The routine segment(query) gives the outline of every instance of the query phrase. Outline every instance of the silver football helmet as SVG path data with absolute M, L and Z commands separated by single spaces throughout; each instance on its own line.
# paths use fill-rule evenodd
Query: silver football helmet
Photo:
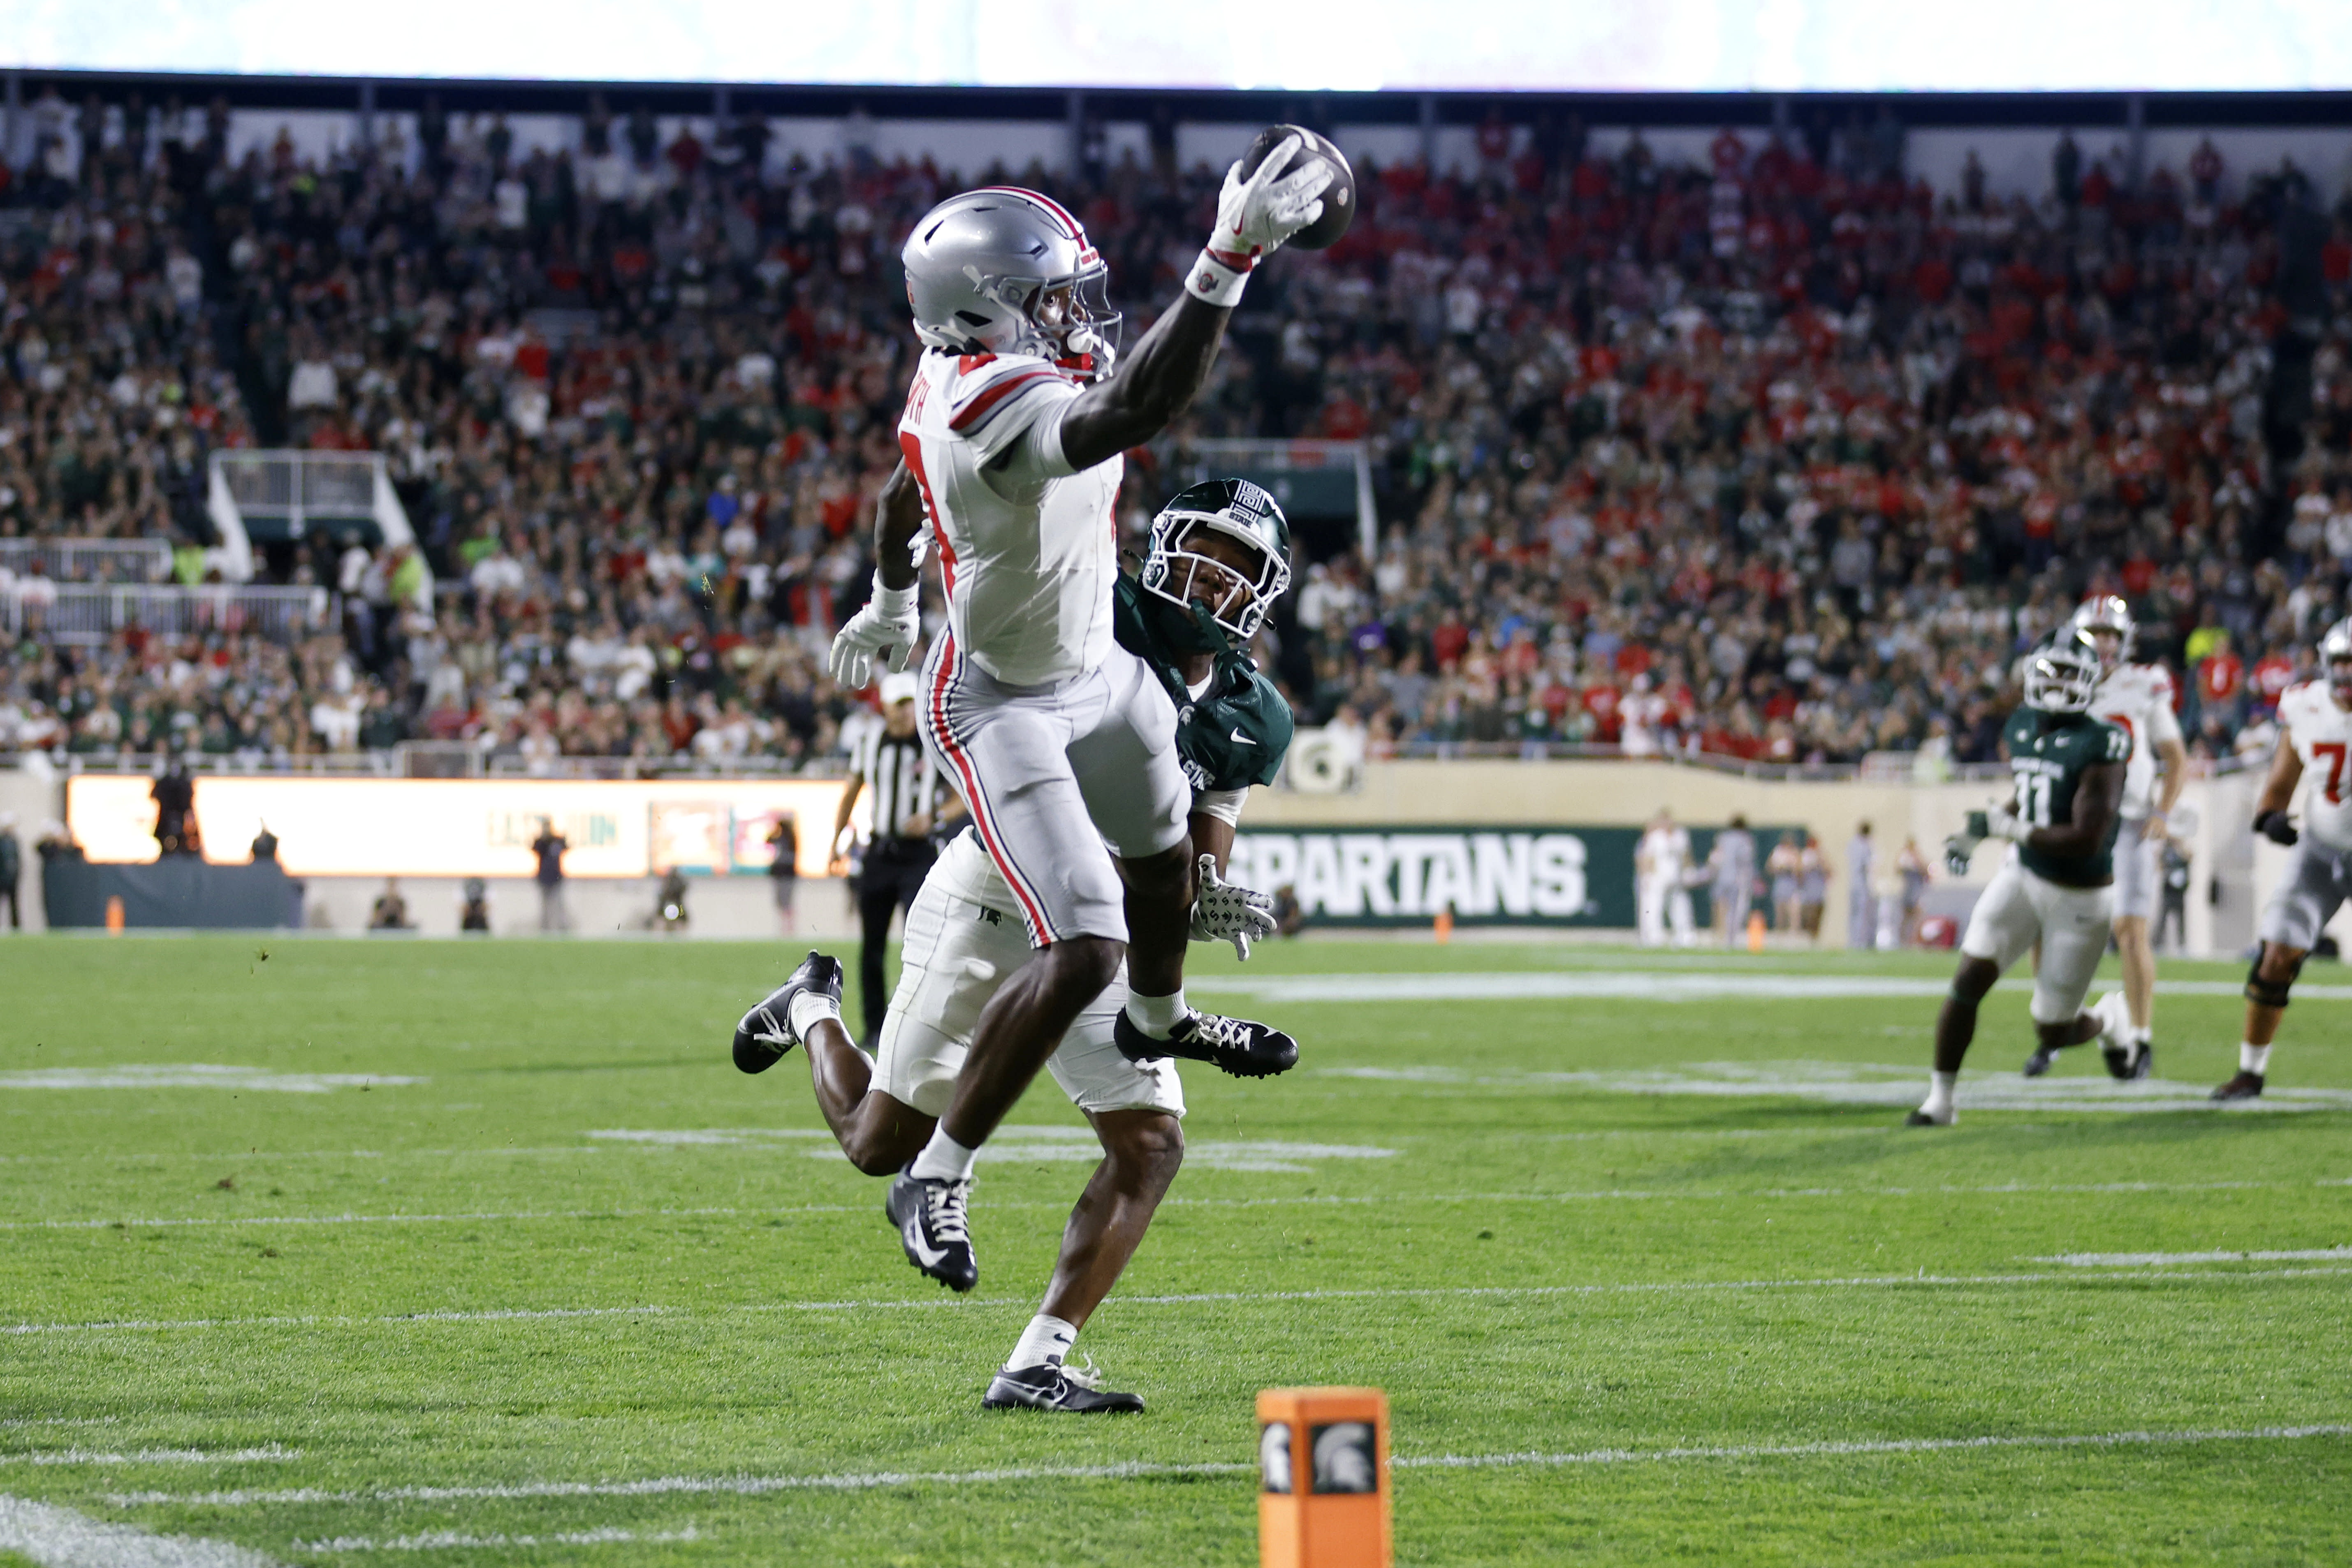
M 968 191 L 938 205 L 917 223 L 902 251 L 908 295 L 918 335 L 928 347 L 951 353 L 985 352 L 1039 355 L 1092 379 L 1108 376 L 1116 358 L 1121 317 L 1108 306 L 1107 268 L 1076 217 L 1049 197 L 1024 188 L 1003 186 Z
M 2103 668 L 2109 672 L 2129 662 L 2136 639 L 2136 623 L 2125 600 L 2110 594 L 2093 597 L 2078 606 L 2068 625 L 2090 637 L 2094 647 L 2097 648 Z M 2116 638 L 2112 651 L 2099 634 L 2113 634 Z
M 2329 627 L 2318 641 L 2317 650 L 2323 673 L 2339 707 L 2352 708 L 2352 618 L 2347 618 Z
M 2086 633 L 2069 626 L 2028 656 L 2023 681 L 2023 700 L 2027 707 L 2049 713 L 2081 713 L 2089 711 L 2103 673 L 2100 653 Z

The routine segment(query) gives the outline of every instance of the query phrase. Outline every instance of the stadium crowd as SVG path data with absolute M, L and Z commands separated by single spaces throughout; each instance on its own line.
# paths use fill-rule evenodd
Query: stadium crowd
M 2170 664 L 2198 752 L 2262 747 L 2263 716 L 2343 603 L 2352 556 L 2352 217 L 2291 167 L 2229 180 L 2211 147 L 2129 189 L 2116 163 L 2060 142 L 2043 200 L 1991 197 L 1974 165 L 1952 191 L 1904 177 L 1901 129 L 1885 119 L 1810 137 L 1723 132 L 1705 166 L 1662 163 L 1639 137 L 1602 156 L 1572 120 L 1517 137 L 1491 122 L 1475 168 L 1360 167 L 1360 217 L 1332 251 L 1282 258 L 1252 290 L 1210 386 L 1179 431 L 1129 460 L 1120 524 L 1137 541 L 1191 441 L 1213 437 L 1363 438 L 1373 452 L 1381 543 L 1307 563 L 1260 651 L 1303 713 L 1377 755 L 1412 747 L 1602 745 L 1802 764 L 1916 752 L 1927 765 L 1990 759 L 2014 658 L 2089 592 L 2125 594 L 2141 617 L 2141 655 Z M 286 138 L 231 161 L 226 110 L 37 104 L 36 153 L 0 193 L 0 748 L 284 756 L 444 740 L 546 767 L 563 754 L 827 765 L 858 698 L 826 682 L 821 650 L 867 590 L 870 502 L 898 457 L 893 427 L 913 359 L 895 251 L 916 216 L 968 180 L 1036 184 L 1077 209 L 1111 265 L 1131 337 L 1174 290 L 1213 208 L 1216 172 L 1124 156 L 1075 174 L 774 159 L 757 119 L 704 136 L 594 108 L 572 151 L 520 153 L 503 118 L 424 114 L 415 132 L 306 161 Z M 262 580 L 332 587 L 339 621 L 277 640 L 228 618 L 191 638 L 127 631 L 90 647 L 43 635 L 57 586 L 11 541 L 165 538 L 184 582 L 206 576 L 205 459 L 221 446 L 381 451 L 416 531 L 414 549 L 316 537 L 265 546 Z M 2290 310 L 2295 224 L 2318 225 L 2318 312 Z

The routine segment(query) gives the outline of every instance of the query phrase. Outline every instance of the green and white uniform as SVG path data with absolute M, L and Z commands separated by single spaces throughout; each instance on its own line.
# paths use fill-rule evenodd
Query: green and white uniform
M 982 1010 L 1004 983 L 1034 957 L 1017 900 L 974 834 L 967 830 L 950 841 L 932 868 L 906 917 L 900 976 L 878 1038 L 873 1087 L 929 1115 L 944 1113 Z M 1249 787 L 1275 778 L 1293 733 L 1293 716 L 1281 696 L 1244 655 L 1219 654 L 1209 683 L 1196 693 L 1186 687 L 1174 659 L 1149 633 L 1129 579 L 1122 578 L 1116 590 L 1115 623 L 1120 645 L 1138 656 L 1167 689 L 1178 710 L 1176 746 L 1196 812 L 1235 822 Z M 1090 1113 L 1142 1108 L 1183 1116 L 1184 1101 L 1174 1058 L 1131 1062 L 1113 1044 L 1113 1024 L 1129 997 L 1125 968 L 1079 1016 L 1046 1065 L 1074 1103 Z M 1092 831 L 1083 820 L 1072 831 Z
M 2114 824 L 2094 854 L 2057 858 L 2021 844 L 1979 898 L 1961 944 L 1964 955 L 1991 961 L 2005 971 L 2039 941 L 2042 951 L 2030 1012 L 2036 1023 L 2059 1024 L 2076 1017 L 2107 942 L 2114 905 L 2112 853 L 2116 831 Z M 2021 707 L 2004 727 L 2016 785 L 2016 816 L 2031 828 L 2071 824 L 2084 773 L 2093 766 L 2128 760 L 2132 741 L 2122 730 L 2084 714 L 2050 715 Z
M 2042 967 L 2034 975 L 2033 1023 L 2066 1023 L 2076 1016 L 2107 946 L 2107 928 L 2115 918 L 2115 826 L 2095 853 L 2065 859 L 2021 846 L 1984 889 L 1958 949 L 1972 959 L 1990 959 L 2004 970 L 2042 942 Z M 2043 715 L 2032 708 L 2018 708 L 2002 732 L 2009 742 L 2009 770 L 2018 783 L 2017 815 L 2028 827 L 2061 827 L 2074 819 L 2074 805 L 2085 769 L 2131 757 L 2131 736 L 2088 715 Z

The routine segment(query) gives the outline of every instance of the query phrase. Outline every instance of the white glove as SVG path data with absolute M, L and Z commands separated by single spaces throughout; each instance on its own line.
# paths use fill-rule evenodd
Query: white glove
M 1199 889 L 1192 915 L 1190 936 L 1195 942 L 1231 941 L 1239 959 L 1247 961 L 1252 941 L 1269 938 L 1276 931 L 1271 897 L 1254 889 L 1220 881 L 1213 856 L 1203 854 L 1198 858 Z
M 1294 134 L 1276 144 L 1250 176 L 1243 177 L 1239 160 L 1228 169 L 1220 198 L 1215 230 L 1206 248 L 1216 258 L 1243 271 L 1323 215 L 1321 194 L 1336 177 L 1336 171 L 1321 157 L 1306 161 L 1298 169 L 1284 174 L 1302 149 L 1302 140 Z
M 896 590 L 885 586 L 877 574 L 871 600 L 841 628 L 829 647 L 827 671 L 837 684 L 850 690 L 862 689 L 871 679 L 873 655 L 885 647 L 893 648 L 889 667 L 894 672 L 905 669 L 921 633 L 918 585 Z
M 1985 815 L 1985 837 L 2021 843 L 2030 835 L 2032 827 L 2005 806 L 1990 808 Z

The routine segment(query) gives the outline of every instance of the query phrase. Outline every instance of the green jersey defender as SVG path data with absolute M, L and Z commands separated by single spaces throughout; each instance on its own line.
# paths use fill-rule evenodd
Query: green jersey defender
M 2022 707 L 2009 719 L 2003 731 L 2016 788 L 2014 814 L 2029 828 L 2070 826 L 2084 772 L 2094 766 L 2129 762 L 2132 738 L 2119 727 L 2082 713 L 2051 714 Z M 2077 889 L 2107 886 L 2114 879 L 2113 851 L 2122 819 L 2113 816 L 2095 848 L 2079 855 L 2061 856 L 2035 847 L 2030 840 L 2019 842 L 2019 859 L 2029 869 L 2053 882 Z
M 1244 480 L 1228 479 L 1195 485 L 1178 494 L 1153 521 L 1148 553 L 1138 576 L 1120 578 L 1114 595 L 1114 634 L 1119 645 L 1147 661 L 1179 710 L 1177 745 L 1186 776 L 1196 793 L 1227 794 L 1274 782 L 1294 732 L 1295 720 L 1286 702 L 1244 652 L 1270 605 L 1290 582 L 1288 525 L 1277 503 L 1264 489 Z M 1228 547 L 1212 557 L 1202 544 L 1212 535 L 1257 560 L 1255 573 L 1244 573 Z M 1208 687 L 1196 694 L 1184 670 L 1208 659 Z
M 2055 1052 L 2097 1039 L 2115 1078 L 2145 1078 L 2153 1070 L 2151 1048 L 2133 1038 L 2118 991 L 2087 1012 L 2082 1005 L 2108 940 L 2114 907 L 2112 849 L 2116 837 L 2131 741 L 2124 731 L 2089 714 L 2103 670 L 2096 647 L 2078 629 L 2068 629 L 2027 658 L 2024 704 L 2005 727 L 2016 790 L 2009 804 L 1969 815 L 1966 830 L 1947 841 L 1947 858 L 1956 874 L 1964 873 L 1979 843 L 2002 838 L 2017 846 L 2017 858 L 2001 866 L 1978 899 L 1960 945 L 1961 960 L 1936 1026 L 1934 1067 L 1928 1097 L 1906 1121 L 1910 1127 L 1949 1126 L 1955 1119 L 1954 1092 L 1959 1068 L 1973 1038 L 1979 1005 L 2005 970 L 2038 944 L 2041 953 L 2030 1008 L 2038 1045 L 2023 1069 L 2029 1078 L 2046 1072 Z

